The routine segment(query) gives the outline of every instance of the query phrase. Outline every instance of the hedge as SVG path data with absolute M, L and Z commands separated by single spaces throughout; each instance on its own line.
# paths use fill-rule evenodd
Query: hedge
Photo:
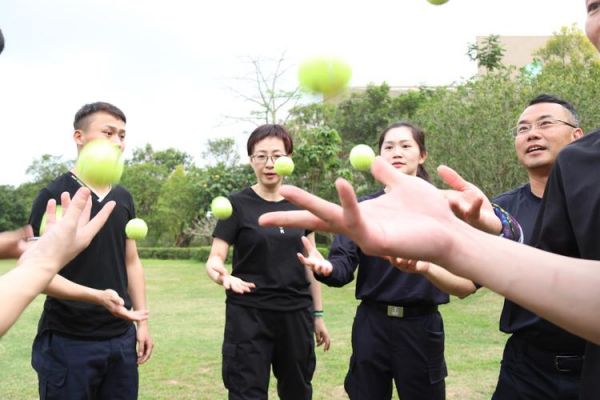
M 189 247 L 185 248 L 175 247 L 138 247 L 138 253 L 141 259 L 189 259 L 198 260 L 204 263 L 208 258 L 211 247 L 209 246 L 202 246 L 198 247 Z M 319 251 L 325 256 L 328 254 L 328 248 L 318 246 Z M 232 247 L 230 247 L 228 257 L 226 261 L 227 263 L 231 263 L 232 251 Z

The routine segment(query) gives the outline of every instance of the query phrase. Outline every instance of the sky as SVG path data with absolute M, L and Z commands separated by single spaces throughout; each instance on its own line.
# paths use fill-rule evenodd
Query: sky
M 261 60 L 269 71 L 269 61 L 284 56 L 287 72 L 280 81 L 281 89 L 293 89 L 297 84 L 297 67 L 305 59 L 319 55 L 337 56 L 353 67 L 351 86 L 387 83 L 393 86 L 422 85 L 445 85 L 463 81 L 476 74 L 476 64 L 466 57 L 467 47 L 478 37 L 492 34 L 545 36 L 573 24 L 584 30 L 585 13 L 584 0 L 452 0 L 441 6 L 430 5 L 426 0 L 224 0 L 214 1 L 160 0 L 1 0 L 0 5 L 0 25 L 6 40 L 4 52 L 0 56 L 0 133 L 3 143 L 0 150 L 0 185 L 16 185 L 31 180 L 25 170 L 45 153 L 69 160 L 77 158 L 72 125 L 73 115 L 84 104 L 95 101 L 107 101 L 120 107 L 127 116 L 127 157 L 135 149 L 150 143 L 155 150 L 175 148 L 190 154 L 198 165 L 202 165 L 207 139 L 235 137 L 241 152 L 254 125 L 239 121 L 255 108 L 240 95 L 253 97 L 257 91 L 247 79 L 254 71 L 249 59 Z M 304 102 L 319 101 L 318 97 L 306 95 Z

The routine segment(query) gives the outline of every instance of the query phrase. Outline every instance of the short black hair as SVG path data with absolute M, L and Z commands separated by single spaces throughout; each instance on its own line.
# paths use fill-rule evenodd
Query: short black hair
M 286 154 L 290 155 L 293 151 L 293 141 L 289 133 L 284 126 L 277 124 L 263 124 L 255 129 L 251 134 L 247 142 L 247 151 L 249 156 L 253 154 L 255 144 L 268 137 L 275 137 L 280 139 L 283 141 Z
M 113 105 L 109 103 L 105 102 L 96 102 L 92 103 L 86 104 L 79 109 L 75 115 L 74 121 L 73 125 L 76 130 L 80 130 L 86 128 L 89 123 L 89 117 L 94 114 L 100 112 L 108 113 L 109 114 L 125 123 L 127 122 L 125 115 L 120 109 Z
M 2 31 L 0 28 L 0 52 L 1 54 L 4 48 L 5 42 L 4 37 L 2 33 Z
M 547 94 L 540 94 L 530 101 L 528 105 L 529 106 L 542 103 L 553 103 L 561 105 L 564 108 L 570 113 L 573 119 L 574 125 L 579 126 L 579 118 L 575 109 L 572 104 L 564 100 L 553 95 Z

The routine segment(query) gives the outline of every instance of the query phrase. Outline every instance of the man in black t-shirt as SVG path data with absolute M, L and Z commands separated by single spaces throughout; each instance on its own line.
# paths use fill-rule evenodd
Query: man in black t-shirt
M 40 398 L 73 399 L 77 398 L 114 399 L 136 399 L 138 390 L 138 365 L 149 359 L 153 345 L 146 320 L 138 321 L 137 328 L 128 320 L 139 320 L 139 315 L 146 312 L 144 275 L 135 241 L 125 237 L 125 224 L 136 216 L 133 198 L 123 186 L 101 186 L 82 181 L 76 168 L 61 175 L 40 191 L 33 204 L 29 221 L 35 234 L 39 234 L 41 222 L 48 200 L 53 198 L 60 204 L 62 192 L 67 192 L 72 196 L 84 185 L 92 191 L 91 216 L 96 215 L 103 205 L 114 200 L 116 205 L 108 220 L 92 240 L 89 246 L 63 268 L 44 290 L 47 295 L 32 351 L 32 365 L 38 374 Z M 122 111 L 110 104 L 100 102 L 84 105 L 75 116 L 73 136 L 79 151 L 92 140 L 106 139 L 124 149 L 126 119 Z
M 520 398 L 533 399 L 577 399 L 578 395 L 584 345 L 583 340 L 546 321 L 529 311 L 509 300 L 505 300 L 500 320 L 500 330 L 511 335 L 505 346 L 498 382 L 493 399 L 507 400 Z M 527 170 L 529 182 L 515 189 L 497 196 L 494 201 L 517 219 L 522 227 L 524 244 L 532 245 L 531 236 L 549 174 L 559 151 L 574 140 L 582 136 L 583 132 L 578 126 L 578 118 L 573 106 L 569 103 L 555 97 L 543 94 L 532 99 L 519 118 L 517 125 L 513 130 L 515 141 L 515 148 L 519 161 Z

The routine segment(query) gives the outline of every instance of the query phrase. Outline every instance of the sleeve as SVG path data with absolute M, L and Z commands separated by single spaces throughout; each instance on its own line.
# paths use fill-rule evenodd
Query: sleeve
M 359 259 L 359 249 L 357 245 L 348 238 L 342 235 L 336 235 L 329 251 L 328 259 L 331 263 L 333 267 L 331 275 L 326 277 L 316 274 L 315 275 L 316 279 L 330 286 L 339 287 L 343 286 L 354 280 L 354 273 L 358 265 Z
M 232 205 L 232 215 L 226 219 L 218 220 L 212 235 L 213 237 L 221 239 L 228 243 L 229 245 L 233 245 L 236 240 L 240 218 L 241 207 L 236 203 L 235 199 L 230 196 L 229 199 Z
M 45 188 L 39 191 L 37 196 L 32 203 L 32 207 L 28 223 L 32 226 L 33 230 L 34 236 L 40 236 L 40 231 L 39 233 L 41 221 L 45 213 L 48 200 L 50 200 L 52 197 L 49 191 Z
M 560 155 L 552 170 L 546 186 L 543 199 L 537 217 L 532 236 L 532 245 L 540 249 L 571 257 L 580 257 L 574 230 L 569 216 L 568 205 L 564 184 L 563 171 L 561 165 L 561 158 Z

